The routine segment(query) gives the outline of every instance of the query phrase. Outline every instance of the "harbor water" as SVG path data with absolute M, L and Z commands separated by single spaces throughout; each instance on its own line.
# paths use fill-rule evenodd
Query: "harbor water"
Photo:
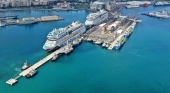
M 4 83 L 9 79 L 18 76 L 20 69 L 26 60 L 31 64 L 33 64 L 41 59 L 47 55 L 45 51 L 42 48 L 47 38 L 46 37 L 49 32 L 54 28 L 64 27 L 68 25 L 73 21 L 78 20 L 81 22 L 85 22 L 85 18 L 89 13 L 88 11 L 83 10 L 79 11 L 62 11 L 58 12 L 54 11 L 20 11 L 2 12 L 2 14 L 19 14 L 21 18 L 24 17 L 32 17 L 30 16 L 38 17 L 47 15 L 52 13 L 61 16 L 66 20 L 38 23 L 38 24 L 18 26 L 14 25 L 12 26 L 0 27 L 0 93 L 170 93 L 170 61 L 169 57 L 170 53 L 170 32 L 169 27 L 170 19 L 160 19 L 148 17 L 149 16 L 138 15 L 142 22 L 135 27 L 134 31 L 130 37 L 119 51 L 112 50 L 112 51 L 105 49 L 100 46 L 87 42 L 82 42 L 79 46 L 75 48 L 71 54 L 59 57 L 55 62 L 48 62 L 44 65 L 38 69 L 38 73 L 35 77 L 28 79 L 22 77 L 18 79 L 18 84 L 11 86 Z M 170 9 L 170 7 L 152 7 L 144 8 L 140 8 L 135 10 L 138 14 L 139 13 L 162 10 L 166 10 Z M 127 9 L 123 9 L 121 13 L 125 15 L 132 15 L 129 13 L 133 10 Z

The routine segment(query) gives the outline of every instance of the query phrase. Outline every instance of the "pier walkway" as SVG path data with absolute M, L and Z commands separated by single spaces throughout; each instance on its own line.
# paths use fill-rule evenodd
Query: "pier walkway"
M 59 49 L 49 55 L 38 62 L 33 65 L 29 68 L 23 71 L 18 75 L 23 76 L 25 77 L 32 69 L 36 69 L 50 60 L 54 55 L 55 54 L 59 54 L 62 50 L 62 48 Z

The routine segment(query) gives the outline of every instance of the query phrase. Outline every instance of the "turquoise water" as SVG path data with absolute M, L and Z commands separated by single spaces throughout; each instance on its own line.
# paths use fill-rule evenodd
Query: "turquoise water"
M 70 55 L 60 57 L 56 62 L 49 62 L 44 65 L 38 69 L 38 74 L 34 77 L 30 79 L 20 78 L 18 83 L 12 87 L 4 83 L 7 82 L 5 81 L 18 75 L 19 69 L 23 64 L 25 60 L 32 64 L 43 58 L 46 54 L 42 47 L 46 39 L 46 35 L 55 27 L 57 28 L 66 26 L 75 20 L 78 20 L 85 23 L 85 17 L 89 12 L 82 10 L 83 11 L 57 12 L 53 11 L 53 12 L 18 11 L 12 12 L 2 12 L 5 14 L 18 14 L 22 17 L 34 16 L 39 17 L 43 15 L 47 15 L 51 13 L 57 14 L 65 18 L 65 20 L 56 22 L 48 22 L 27 26 L 9 26 L 0 28 L 0 89 L 1 93 L 68 93 L 170 93 L 170 61 L 169 57 L 170 53 L 170 32 L 169 27 L 170 19 L 158 19 L 145 16 L 139 14 L 139 18 L 143 20 L 142 23 L 137 24 L 132 35 L 131 36 L 124 45 L 122 49 L 119 51 L 112 50 L 112 51 L 104 49 L 100 46 L 85 42 L 84 42 L 76 48 L 74 50 Z M 170 9 L 170 7 L 150 7 L 146 8 L 140 8 L 136 10 L 139 13 L 158 10 L 166 9 Z M 132 10 L 125 9 L 121 12 L 126 15 Z

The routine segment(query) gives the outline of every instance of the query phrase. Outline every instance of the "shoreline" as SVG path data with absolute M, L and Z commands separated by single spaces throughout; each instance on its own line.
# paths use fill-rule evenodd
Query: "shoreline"
M 47 10 L 50 11 L 73 11 L 84 10 L 88 10 L 86 9 L 0 9 L 0 12 L 13 11 L 21 11 L 28 10 L 26 11 L 30 10 L 34 10 L 47 11 Z

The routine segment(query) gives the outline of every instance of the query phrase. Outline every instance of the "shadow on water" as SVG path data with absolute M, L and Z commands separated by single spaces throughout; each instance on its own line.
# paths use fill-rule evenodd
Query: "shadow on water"
M 31 28 L 37 25 L 38 25 L 38 23 L 34 23 L 32 24 L 20 25 L 16 25 L 19 26 L 25 26 L 27 28 Z

